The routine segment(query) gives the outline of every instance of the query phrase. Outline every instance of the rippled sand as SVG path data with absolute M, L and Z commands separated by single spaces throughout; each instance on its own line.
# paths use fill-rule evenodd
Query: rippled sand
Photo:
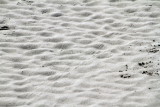
M 0 0 L 0 107 L 160 107 L 160 31 L 160 1 L 156 0 Z

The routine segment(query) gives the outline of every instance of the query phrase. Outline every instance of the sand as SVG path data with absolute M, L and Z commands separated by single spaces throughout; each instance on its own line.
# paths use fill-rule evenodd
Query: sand
M 160 29 L 160 0 L 0 0 L 0 107 L 160 107 Z

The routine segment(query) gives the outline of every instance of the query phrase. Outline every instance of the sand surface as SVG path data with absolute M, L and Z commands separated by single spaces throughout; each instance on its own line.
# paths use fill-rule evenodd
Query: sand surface
M 160 23 L 160 0 L 0 0 L 0 107 L 160 107 Z

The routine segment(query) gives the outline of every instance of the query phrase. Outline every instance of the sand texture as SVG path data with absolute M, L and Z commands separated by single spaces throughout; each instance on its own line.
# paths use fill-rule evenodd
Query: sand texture
M 160 25 L 160 0 L 0 0 L 0 107 L 160 107 Z

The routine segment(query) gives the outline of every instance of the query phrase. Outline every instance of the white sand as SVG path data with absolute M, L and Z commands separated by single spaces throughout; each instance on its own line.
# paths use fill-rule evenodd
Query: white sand
M 159 74 L 160 70 L 160 1 L 158 0 L 75 0 L 4 0 L 0 0 L 0 107 L 160 107 L 160 78 Z

